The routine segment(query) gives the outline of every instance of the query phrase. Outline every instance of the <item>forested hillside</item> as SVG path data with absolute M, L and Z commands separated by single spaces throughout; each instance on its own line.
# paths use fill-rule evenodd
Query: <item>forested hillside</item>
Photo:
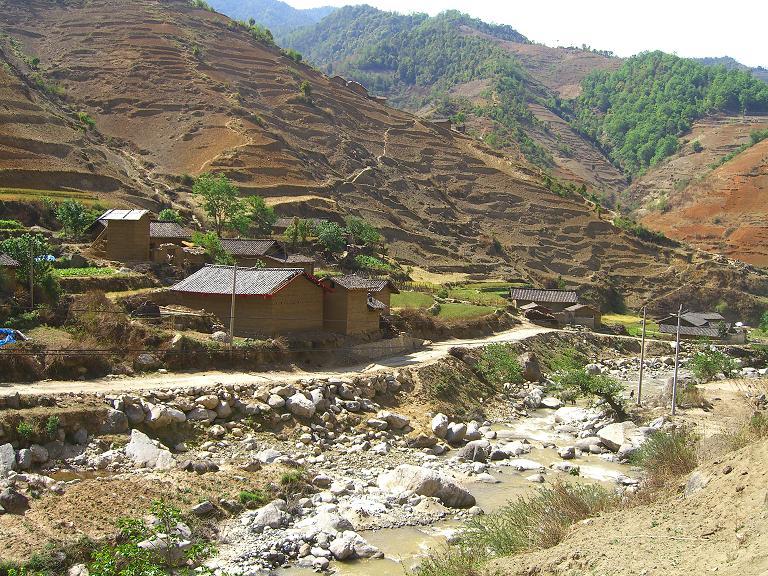
M 252 18 L 259 24 L 268 28 L 275 34 L 281 34 L 302 26 L 306 26 L 316 23 L 335 10 L 329 6 L 305 9 L 297 9 L 279 0 L 210 0 L 209 4 L 217 11 L 237 20 L 248 20 Z
M 748 71 L 716 66 L 707 66 L 695 61 L 660 52 L 650 52 L 627 59 L 618 70 L 612 72 L 596 71 L 584 80 L 582 92 L 575 104 L 576 109 L 575 126 L 607 149 L 611 159 L 630 175 L 634 175 L 674 153 L 678 147 L 678 138 L 690 130 L 694 120 L 719 112 L 747 114 L 768 113 L 768 85 L 754 78 Z

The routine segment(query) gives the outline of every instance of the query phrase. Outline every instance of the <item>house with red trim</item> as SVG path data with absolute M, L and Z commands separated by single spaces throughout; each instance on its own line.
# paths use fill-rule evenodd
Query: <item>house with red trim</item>
M 234 335 L 244 337 L 262 337 L 321 331 L 323 327 L 323 299 L 324 289 L 320 281 L 300 268 L 236 268 L 232 266 L 207 265 L 169 289 L 173 302 L 197 310 L 204 310 L 217 316 L 225 326 L 229 327 L 233 287 L 235 294 L 235 314 Z

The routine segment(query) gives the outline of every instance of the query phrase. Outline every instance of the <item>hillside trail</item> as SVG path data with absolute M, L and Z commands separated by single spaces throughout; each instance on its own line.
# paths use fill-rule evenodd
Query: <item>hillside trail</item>
M 33 383 L 0 383 L 0 393 L 14 392 L 36 395 L 67 393 L 116 393 L 161 388 L 182 389 L 217 385 L 280 384 L 292 383 L 307 378 L 350 378 L 363 374 L 370 374 L 388 370 L 429 364 L 447 356 L 452 346 L 477 347 L 496 342 L 515 342 L 555 330 L 526 323 L 512 329 L 481 338 L 471 339 L 454 339 L 431 343 L 412 353 L 379 359 L 371 363 L 340 367 L 336 369 L 314 371 L 301 369 L 258 372 L 247 372 L 207 371 L 192 373 L 176 373 L 154 374 L 125 378 L 104 378 L 86 381 L 59 381 L 45 380 Z

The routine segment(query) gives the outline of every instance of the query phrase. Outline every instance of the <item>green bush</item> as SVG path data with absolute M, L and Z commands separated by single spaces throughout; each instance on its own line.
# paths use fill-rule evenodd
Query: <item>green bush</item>
M 61 289 L 53 273 L 52 265 L 45 256 L 51 255 L 52 249 L 47 239 L 41 235 L 24 234 L 18 237 L 6 239 L 0 243 L 0 252 L 4 252 L 20 264 L 17 270 L 17 278 L 21 286 L 27 287 L 31 268 L 33 269 L 34 284 L 37 302 L 40 302 L 40 295 L 50 301 L 57 301 L 60 295 Z M 30 254 L 34 257 L 30 261 Z
M 158 220 L 162 222 L 171 222 L 179 224 L 183 224 L 183 219 L 179 212 L 173 209 L 169 208 L 165 208 L 159 212 L 158 216 Z
M 586 358 L 580 353 L 574 349 L 569 349 L 560 353 L 552 362 L 552 366 L 555 371 L 551 376 L 561 397 L 571 399 L 582 397 L 592 399 L 597 398 L 609 405 L 619 419 L 626 417 L 623 395 L 624 390 L 622 384 L 613 378 L 602 374 L 594 375 L 587 372 L 585 368 Z
M 767 332 L 768 332 L 768 311 L 764 311 L 762 315 L 759 322 L 759 327 L 762 331 Z
M 678 245 L 679 243 L 667 237 L 664 233 L 650 230 L 641 224 L 631 219 L 622 217 L 618 217 L 613 220 L 614 226 L 643 240 L 663 245 Z
M 30 424 L 25 421 L 21 421 L 17 426 L 16 431 L 19 436 L 20 437 L 25 440 L 30 440 L 34 433 L 34 429 Z
M 691 145 L 692 149 L 695 153 L 699 153 L 703 150 L 703 146 L 701 144 L 698 140 L 694 140 Z
M 495 385 L 500 385 L 506 383 L 519 383 L 523 381 L 523 372 L 522 367 L 517 359 L 517 355 L 509 344 L 490 344 L 484 348 L 477 366 L 477 372 L 484 380 Z
M 357 255 L 354 259 L 355 265 L 360 269 L 384 272 L 389 272 L 393 270 L 392 266 L 386 262 L 376 257 L 365 255 Z
M 294 485 L 300 483 L 303 479 L 304 471 L 299 469 L 283 473 L 280 478 L 280 485 L 285 486 Z
M 718 374 L 722 373 L 729 378 L 736 369 L 736 362 L 726 354 L 718 350 L 708 349 L 697 353 L 688 364 L 688 368 L 692 371 L 695 377 L 701 382 L 708 382 L 714 379 Z
M 61 223 L 65 236 L 75 239 L 80 238 L 88 227 L 100 216 L 85 206 L 84 204 L 76 200 L 68 199 L 59 204 L 56 209 L 56 218 Z
M 56 415 L 52 415 L 47 418 L 45 425 L 45 431 L 48 437 L 53 439 L 57 435 L 60 424 L 60 418 Z
M 353 217 L 348 217 L 345 221 L 346 229 L 352 240 L 352 244 L 361 244 L 369 246 L 377 244 L 381 241 L 381 234 L 375 227 L 361 218 Z
M 241 491 L 238 495 L 238 500 L 242 505 L 246 505 L 252 502 L 258 505 L 262 505 L 267 503 L 269 501 L 269 497 L 265 493 L 260 490 L 255 490 L 251 491 Z
M 686 429 L 682 429 L 669 432 L 656 432 L 650 436 L 642 446 L 630 456 L 630 462 L 645 469 L 646 473 L 646 485 L 653 489 L 658 489 L 668 485 L 676 478 L 693 470 L 698 464 L 697 451 L 698 437 Z
M 208 254 L 216 264 L 230 265 L 234 265 L 235 259 L 224 250 L 219 236 L 212 232 L 203 233 L 201 232 L 194 232 L 192 236 L 192 242 L 197 245 L 204 248 Z
M 78 120 L 79 120 L 85 130 L 95 128 L 96 123 L 94 119 L 87 113 L 82 111 L 77 113 Z
M 315 233 L 320 243 L 326 251 L 333 254 L 342 252 L 346 247 L 346 232 L 340 225 L 334 222 L 319 222 L 315 228 Z
M 17 220 L 8 220 L 0 219 L 0 229 L 5 230 L 22 230 L 26 228 L 22 223 Z
M 283 49 L 281 52 L 286 56 L 298 63 L 302 61 L 302 54 L 297 51 L 293 49 L 289 48 L 287 49 Z

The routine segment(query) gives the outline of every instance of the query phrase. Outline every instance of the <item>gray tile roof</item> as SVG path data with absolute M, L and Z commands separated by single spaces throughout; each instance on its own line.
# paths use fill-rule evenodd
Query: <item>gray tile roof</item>
M 379 292 L 388 286 L 395 293 L 399 293 L 396 287 L 387 279 L 368 278 L 355 274 L 350 275 L 324 278 L 325 280 L 339 285 L 348 290 L 365 290 L 371 292 Z
M 109 209 L 97 219 L 101 221 L 116 220 L 139 220 L 149 213 L 149 210 L 131 209 Z
M 186 239 L 191 238 L 192 232 L 180 224 L 174 222 L 154 221 L 150 221 L 150 238 L 163 238 Z
M 6 254 L 1 252 L 0 253 L 0 266 L 9 267 L 18 267 L 20 266 L 19 262 L 18 262 Z
M 374 310 L 384 310 L 387 308 L 384 303 L 370 296 L 367 301 L 367 305 L 369 309 Z
M 706 337 L 715 338 L 721 338 L 720 332 L 717 327 L 697 326 L 687 326 L 681 325 L 680 330 L 681 335 Z M 676 334 L 677 328 L 677 324 L 659 324 L 659 330 L 661 333 L 672 334 Z M 730 325 L 726 325 L 726 329 L 730 329 Z
M 682 325 L 686 325 L 687 324 L 693 327 L 717 327 L 717 324 L 725 320 L 723 316 L 715 312 L 686 312 L 681 315 Z M 677 322 L 677 315 L 669 315 L 658 322 L 676 326 Z
M 299 276 L 304 276 L 309 279 L 301 268 L 238 268 L 236 279 L 236 295 L 259 295 L 266 296 L 274 294 Z M 207 265 L 170 288 L 170 291 L 202 294 L 231 295 L 232 290 L 234 266 Z
M 529 300 L 538 303 L 578 303 L 578 296 L 575 291 L 561 290 L 534 289 L 518 288 L 514 288 L 510 290 L 510 297 L 514 300 Z
M 599 310 L 598 310 L 592 306 L 584 304 L 575 304 L 564 309 L 567 311 L 573 312 L 577 312 L 585 309 L 591 312 L 595 313 L 599 313 Z
M 278 246 L 277 241 L 269 239 L 244 239 L 222 238 L 221 243 L 225 252 L 234 256 L 265 256 L 269 251 Z

